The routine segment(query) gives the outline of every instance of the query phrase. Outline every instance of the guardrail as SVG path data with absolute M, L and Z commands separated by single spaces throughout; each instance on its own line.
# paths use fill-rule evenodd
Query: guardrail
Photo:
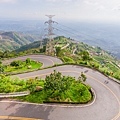
M 23 91 L 25 92 L 20 92 L 8 93 L 0 93 L 0 98 L 5 98 L 12 97 L 25 96 L 30 94 L 30 92 L 28 91 Z

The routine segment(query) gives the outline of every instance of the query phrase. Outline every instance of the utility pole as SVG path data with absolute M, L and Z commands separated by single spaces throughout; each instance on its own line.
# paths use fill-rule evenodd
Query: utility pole
M 56 15 L 45 15 L 50 19 L 44 23 L 47 24 L 48 24 L 48 28 L 46 30 L 48 31 L 47 35 L 48 39 L 48 41 L 46 45 L 46 54 L 49 55 L 54 55 L 55 53 L 53 41 L 53 37 L 55 34 L 54 35 L 53 31 L 55 28 L 53 26 L 54 23 L 58 23 L 52 20 L 52 18 Z

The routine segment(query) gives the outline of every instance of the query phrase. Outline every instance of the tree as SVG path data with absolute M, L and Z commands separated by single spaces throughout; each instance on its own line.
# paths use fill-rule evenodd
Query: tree
M 22 63 L 22 61 L 18 60 L 14 61 L 10 63 L 11 66 L 20 67 Z
M 82 51 L 80 54 L 83 60 L 89 60 L 90 58 L 89 53 L 86 51 Z
M 26 64 L 30 64 L 31 63 L 31 59 L 29 58 L 26 59 Z
M 78 76 L 78 81 L 81 82 L 85 82 L 87 78 L 85 74 L 82 72 L 81 73 L 79 77 Z
M 56 56 L 60 57 L 61 49 L 61 47 L 56 47 Z
M 81 73 L 81 78 L 83 82 L 85 82 L 87 78 L 85 74 L 84 75 L 82 71 Z
M 68 90 L 73 80 L 76 80 L 72 77 L 68 76 L 67 77 L 65 76 L 61 76 L 63 75 L 59 72 L 54 71 L 53 73 L 52 73 L 48 76 L 46 76 L 45 81 L 44 89 L 47 95 L 47 98 L 53 98 L 59 100 L 62 93 L 64 94 L 66 90 Z

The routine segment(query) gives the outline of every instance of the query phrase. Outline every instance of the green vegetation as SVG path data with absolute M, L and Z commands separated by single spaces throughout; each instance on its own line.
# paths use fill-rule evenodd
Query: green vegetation
M 56 47 L 61 47 L 61 48 L 65 46 L 65 44 L 66 46 L 68 42 L 69 44 L 69 40 L 63 36 L 60 36 L 55 38 L 55 42 L 56 46 L 55 44 Z
M 116 60 L 111 54 L 103 50 L 99 47 L 92 47 L 88 45 L 83 43 L 84 42 L 77 42 L 69 38 L 66 38 L 62 36 L 61 36 L 54 38 L 53 44 L 55 45 L 56 51 L 56 56 L 62 60 L 65 64 L 75 64 L 89 67 L 97 70 L 101 72 L 106 75 L 113 77 L 119 80 L 120 80 L 120 61 Z M 45 51 L 47 39 L 44 39 L 43 48 L 39 49 L 40 42 L 38 41 L 35 42 L 22 47 L 19 50 L 12 52 L 5 51 L 4 53 L 0 52 L 0 57 L 3 58 L 7 58 L 21 56 L 29 54 L 45 54 Z M 63 49 L 60 49 L 64 46 L 68 44 L 69 42 L 69 46 L 67 48 Z
M 42 63 L 35 61 L 34 61 L 29 58 L 28 58 L 24 61 L 19 60 L 13 61 L 9 64 L 11 65 L 5 65 L 4 68 L 4 72 L 7 73 L 11 73 L 9 72 L 14 73 L 20 73 L 28 71 L 33 70 L 39 69 L 42 65 Z
M 61 50 L 60 47 L 56 52 L 60 54 L 55 54 L 65 63 L 74 63 L 80 65 L 86 66 L 97 70 L 108 76 L 114 77 L 115 78 L 119 80 L 120 80 L 120 69 L 119 64 L 120 66 L 120 61 L 117 60 L 107 52 L 103 50 L 99 47 L 94 47 L 88 46 L 88 45 L 81 42 L 78 42 L 80 43 L 74 41 L 69 38 L 69 39 L 66 40 L 67 44 L 69 40 L 69 46 L 66 48 Z M 61 37 L 59 38 L 58 36 L 59 41 L 64 41 L 65 44 L 65 39 Z M 74 55 L 73 53 L 74 50 Z
M 0 62 L 0 74 L 4 73 L 4 65 L 3 67 L 1 60 Z
M 0 51 L 11 51 L 19 48 L 24 45 L 28 44 L 36 40 L 35 39 L 35 38 L 28 35 L 20 34 L 22 33 L 12 32 L 1 32 L 0 35 L 2 37 L 0 41 L 1 41 L 0 44 Z
M 0 75 L 0 93 L 7 93 L 14 92 L 18 92 L 26 90 L 26 83 L 25 82 L 21 80 L 21 81 L 17 79 L 15 80 L 11 80 L 10 77 L 5 77 L 4 75 Z
M 14 79 L 9 77 L 10 76 L 6 76 L 2 74 L 0 76 L 0 93 L 4 93 L 19 92 L 28 90 L 32 92 L 33 91 L 35 91 L 36 87 L 36 86 L 40 85 L 41 86 L 44 84 L 43 81 L 39 80 L 39 81 L 35 79 L 23 80 L 21 80 L 17 78 Z
M 18 99 L 25 101 L 40 103 L 47 102 L 59 102 L 80 103 L 85 103 L 89 102 L 92 98 L 92 95 L 90 91 L 90 86 L 86 85 L 85 86 L 86 77 L 82 72 L 77 80 L 75 78 L 68 76 L 64 76 L 59 72 L 55 71 L 48 76 L 46 76 L 45 81 L 41 80 L 37 79 L 39 78 L 34 79 L 30 79 L 25 81 L 16 79 L 12 81 L 9 77 L 5 77 L 2 73 L 13 72 L 21 72 L 25 71 L 34 70 L 40 68 L 42 64 L 40 63 L 27 58 L 24 62 L 19 60 L 11 62 L 10 65 L 6 66 L 2 65 L 2 62 L 0 62 L 0 74 L 1 72 L 0 81 L 0 92 L 6 92 L 4 93 L 23 91 L 29 90 L 31 93 L 30 95 L 23 97 L 18 97 Z M 59 37 L 55 38 L 54 44 L 57 44 L 55 48 L 56 48 L 56 56 L 60 58 L 65 64 L 73 64 L 85 66 L 95 69 L 103 73 L 108 76 L 111 76 L 119 80 L 120 80 L 120 70 L 119 66 L 120 62 L 118 61 L 107 52 L 103 50 L 99 47 L 91 47 L 83 43 L 77 43 L 69 38 L 70 39 L 63 37 Z M 40 49 L 37 41 L 34 44 L 27 45 L 27 49 L 26 51 L 26 46 L 23 47 L 25 51 L 19 49 L 16 54 L 16 51 L 12 52 L 6 51 L 2 53 L 1 51 L 0 53 L 0 57 L 3 58 L 7 58 L 19 56 L 28 54 L 32 54 L 36 53 L 38 54 L 45 53 L 45 49 L 46 47 L 44 42 L 44 47 Z M 68 47 L 64 49 L 60 49 L 64 46 L 69 43 Z M 33 49 L 28 49 L 31 47 Z
M 44 80 L 37 79 L 39 78 L 24 80 L 20 80 L 17 78 L 14 79 L 7 76 L 1 74 L 0 77 L 0 93 L 5 93 L 18 92 L 25 91 L 29 90 L 31 94 L 27 96 L 21 97 L 17 97 L 17 99 L 23 100 L 25 101 L 41 103 L 46 102 L 59 102 L 82 103 L 86 103 L 92 100 L 92 95 L 90 91 L 90 86 L 86 85 L 82 82 L 84 80 L 81 78 L 85 78 L 86 80 L 85 74 L 84 76 L 82 72 L 79 78 L 79 80 L 77 80 L 73 77 L 68 76 L 64 76 L 59 72 L 53 71 L 55 72 L 51 73 L 48 77 L 47 75 L 44 82 Z
M 72 58 L 65 56 L 61 58 L 63 59 L 62 60 L 66 63 L 74 63 L 74 60 Z
M 35 102 L 39 103 L 46 102 L 59 102 L 82 103 L 86 103 L 92 100 L 92 95 L 90 91 L 90 87 L 86 86 L 88 85 L 83 84 L 82 80 L 80 80 L 76 81 L 75 78 L 68 76 L 64 76 L 59 72 L 54 71 L 53 73 L 52 73 L 48 76 L 46 76 L 44 83 L 43 89 L 40 91 L 36 92 L 35 93 L 36 89 L 35 83 L 37 82 L 32 80 L 31 82 L 33 82 L 31 85 L 33 86 L 29 88 L 32 88 L 32 93 L 30 95 L 23 97 L 18 97 L 19 99 L 31 102 Z M 34 83 L 34 86 L 33 84 Z

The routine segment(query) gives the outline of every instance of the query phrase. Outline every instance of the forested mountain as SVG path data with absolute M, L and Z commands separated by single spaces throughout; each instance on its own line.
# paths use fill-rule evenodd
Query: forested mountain
M 27 45 L 22 46 L 14 51 L 18 52 L 22 52 L 28 50 L 35 49 L 39 49 L 40 47 L 40 43 L 41 41 L 35 41 L 29 44 L 25 44 Z M 45 40 L 43 42 L 42 40 L 42 45 L 46 45 L 47 39 L 43 39 Z
M 24 45 L 28 44 L 35 41 L 36 39 L 36 38 L 30 35 L 25 35 L 21 33 L 13 32 L 0 32 L 0 51 L 7 51 L 5 50 L 11 51 L 19 48 Z

